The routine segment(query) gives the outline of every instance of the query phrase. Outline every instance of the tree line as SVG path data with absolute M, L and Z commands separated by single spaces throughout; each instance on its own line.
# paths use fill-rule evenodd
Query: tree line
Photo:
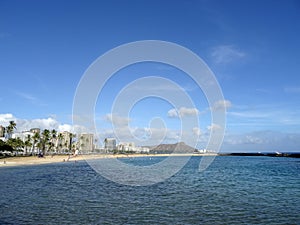
M 29 155 L 42 154 L 40 155 L 52 154 L 71 153 L 76 147 L 73 142 L 74 137 L 75 139 L 75 134 L 69 133 L 67 137 L 62 134 L 63 133 L 59 133 L 54 129 L 50 130 L 45 128 L 42 132 L 34 132 L 33 135 L 28 134 L 23 141 L 20 137 L 12 138 L 12 134 L 16 128 L 16 123 L 13 121 L 9 121 L 9 125 L 4 128 L 4 132 L 7 138 L 4 141 L 0 139 L 0 152 L 10 152 L 16 154 L 20 153 L 20 152 L 24 155 Z

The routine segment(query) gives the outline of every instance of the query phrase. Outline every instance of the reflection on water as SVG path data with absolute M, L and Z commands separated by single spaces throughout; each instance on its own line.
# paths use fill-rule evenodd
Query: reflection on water
M 135 187 L 119 185 L 103 178 L 95 172 L 84 162 L 20 167 L 0 168 L 0 189 L 1 193 L 0 206 L 0 224 L 146 224 L 269 224 L 300 224 L 300 163 L 299 159 L 287 158 L 253 157 L 233 157 L 225 156 L 216 158 L 212 165 L 204 172 L 199 172 L 198 168 L 200 157 L 192 157 L 188 164 L 179 173 L 162 183 L 144 187 Z M 161 161 L 163 158 L 147 157 L 121 160 L 136 165 L 149 165 L 156 161 Z

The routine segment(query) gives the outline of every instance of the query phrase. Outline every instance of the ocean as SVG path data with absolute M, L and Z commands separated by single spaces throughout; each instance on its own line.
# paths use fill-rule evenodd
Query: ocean
M 118 184 L 104 178 L 98 174 L 84 161 L 31 166 L 9 167 L 0 167 L 0 224 L 300 224 L 300 158 L 268 157 L 262 156 L 258 157 L 218 156 L 204 172 L 199 172 L 198 168 L 201 157 L 192 157 L 182 170 L 163 182 L 148 186 L 135 187 Z M 149 165 L 149 160 L 154 163 L 165 159 L 161 157 L 138 157 L 130 160 L 130 163 L 138 165 Z

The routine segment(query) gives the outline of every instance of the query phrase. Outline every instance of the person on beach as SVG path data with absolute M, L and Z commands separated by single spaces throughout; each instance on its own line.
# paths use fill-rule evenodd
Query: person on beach
M 43 158 L 44 156 L 42 152 L 39 152 L 38 154 L 38 158 Z
M 79 152 L 79 151 L 80 150 L 76 149 L 73 155 L 69 155 L 67 161 L 69 161 L 69 159 L 74 157 L 78 156 Z

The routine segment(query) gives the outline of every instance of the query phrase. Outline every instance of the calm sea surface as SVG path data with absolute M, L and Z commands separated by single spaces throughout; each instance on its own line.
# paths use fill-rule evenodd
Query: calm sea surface
M 164 182 L 150 186 L 140 187 L 124 186 L 105 179 L 92 170 L 86 162 L 74 162 L 44 165 L 4 168 L 0 168 L 0 224 L 300 224 L 300 159 L 290 158 L 256 157 L 237 157 L 223 156 L 217 158 L 205 172 L 198 172 L 198 165 L 201 157 L 192 157 L 188 164 L 177 174 Z M 141 157 L 130 161 L 139 165 L 149 164 L 150 157 Z M 162 158 L 151 158 L 153 162 L 162 160 Z

